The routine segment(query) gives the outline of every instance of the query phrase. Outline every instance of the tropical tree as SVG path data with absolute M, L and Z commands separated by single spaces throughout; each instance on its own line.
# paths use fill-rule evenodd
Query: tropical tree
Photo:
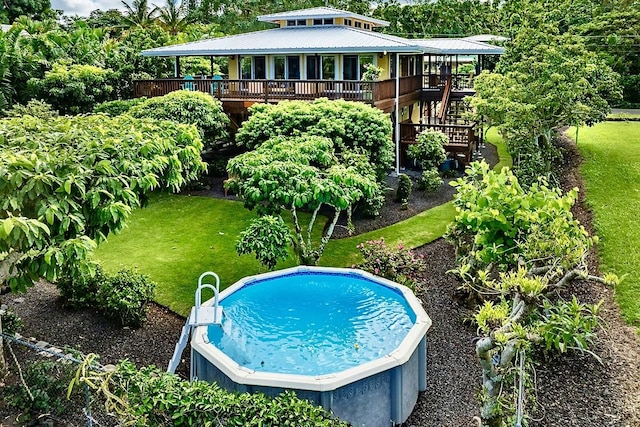
M 21 16 L 26 16 L 30 18 L 39 20 L 53 14 L 51 6 L 50 0 L 5 0 L 1 1 L 2 7 L 0 10 L 0 22 L 9 24 L 14 22 L 15 19 Z
M 458 190 L 453 202 L 457 212 L 454 222 L 449 226 L 446 237 L 456 248 L 457 272 L 463 281 L 462 288 L 480 303 L 474 316 L 480 337 L 475 343 L 476 354 L 482 369 L 481 417 L 483 426 L 523 425 L 524 406 L 534 401 L 534 381 L 530 381 L 534 355 L 541 349 L 562 353 L 577 351 L 588 353 L 596 338 L 599 304 L 582 304 L 574 298 L 566 300 L 558 296 L 572 281 L 591 280 L 611 285 L 619 281 L 615 275 L 607 275 L 603 278 L 590 275 L 587 263 L 587 253 L 596 241 L 573 216 L 571 210 L 577 198 L 577 188 L 563 195 L 561 190 L 549 188 L 544 182 L 534 184 L 526 191 L 508 168 L 500 172 L 491 171 L 485 162 L 472 164 L 464 177 L 454 183 Z M 521 407 L 517 410 L 513 405 L 516 400 Z
M 587 51 L 581 40 L 568 34 L 560 35 L 549 29 L 547 33 L 530 27 L 522 31 L 507 47 L 505 54 L 501 59 L 495 73 L 482 73 L 475 82 L 476 95 L 470 101 L 478 116 L 486 119 L 490 125 L 496 125 L 503 135 L 512 154 L 518 176 L 525 185 L 535 182 L 540 175 L 551 177 L 551 164 L 555 155 L 552 140 L 555 128 L 565 125 L 591 125 L 604 119 L 610 110 L 607 100 L 619 99 L 620 91 L 616 74 L 594 53 Z
M 391 123 L 388 115 L 380 110 L 368 105 L 341 100 L 332 101 L 322 97 L 310 103 L 305 101 L 286 101 L 275 104 L 256 104 L 250 108 L 251 116 L 238 131 L 235 141 L 252 149 L 275 136 L 296 136 L 306 134 L 324 136 L 332 140 L 337 153 L 342 153 L 348 150 L 360 150 L 367 154 L 379 178 L 384 178 L 393 160 L 393 144 L 391 140 Z
M 338 153 L 330 139 L 318 136 L 305 135 L 296 137 L 274 137 L 266 141 L 255 149 L 230 160 L 227 167 L 230 177 L 227 186 L 239 195 L 248 209 L 259 208 L 260 213 L 279 215 L 284 210 L 289 211 L 294 225 L 294 248 L 302 264 L 316 266 L 334 230 L 341 213 L 349 210 L 358 201 L 374 195 L 377 190 L 376 176 L 366 154 L 355 150 Z M 320 243 L 313 243 L 312 232 L 322 208 L 330 212 L 330 223 L 324 228 Z M 312 212 L 309 223 L 303 228 L 298 214 L 301 210 Z M 254 228 L 269 223 L 264 222 L 254 224 Z
M 1 281 L 15 291 L 23 291 L 41 277 L 54 282 L 62 273 L 77 272 L 91 268 L 89 261 L 93 249 L 111 233 L 121 230 L 132 210 L 145 203 L 147 192 L 155 188 L 164 188 L 177 191 L 200 174 L 205 166 L 200 159 L 201 141 L 196 127 L 169 122 L 136 119 L 125 115 L 114 118 L 101 115 L 41 119 L 26 115 L 19 118 L 0 120 L 0 139 L 4 142 L 0 148 L 0 261 Z
M 154 6 L 158 12 L 158 21 L 161 26 L 172 35 L 176 35 L 180 32 L 184 31 L 191 21 L 191 19 L 187 13 L 186 2 L 180 2 L 179 6 L 177 0 L 166 0 L 166 3 L 164 7 L 160 7 L 154 4 Z
M 158 9 L 157 7 L 150 8 L 147 0 L 133 0 L 130 4 L 123 0 L 121 0 L 122 5 L 125 7 L 123 24 L 129 27 L 147 27 L 154 23 Z

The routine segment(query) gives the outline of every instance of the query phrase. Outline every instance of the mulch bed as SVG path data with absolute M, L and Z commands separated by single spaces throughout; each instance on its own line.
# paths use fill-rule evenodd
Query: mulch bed
M 575 283 L 570 291 L 586 302 L 604 301 L 602 313 L 603 322 L 606 326 L 594 351 L 602 360 L 602 366 L 592 356 L 575 353 L 541 360 L 536 370 L 538 410 L 530 426 L 640 426 L 640 341 L 635 329 L 625 324 L 613 299 L 613 290 L 595 283 Z M 481 388 L 480 377 L 481 373 L 474 351 L 475 328 L 467 321 L 471 316 L 471 309 L 457 298 L 456 289 L 460 284 L 446 271 L 454 267 L 454 248 L 440 239 L 416 250 L 428 260 L 428 268 L 418 293 L 433 321 L 428 343 L 428 390 L 422 393 L 406 426 L 477 426 L 475 418 L 479 411 L 477 396 Z M 151 305 L 147 324 L 136 330 L 118 328 L 92 310 L 67 310 L 62 307 L 55 286 L 42 282 L 29 290 L 21 299 L 13 295 L 3 296 L 3 302 L 14 308 L 25 324 L 22 334 L 60 346 L 69 345 L 85 353 L 94 352 L 101 354 L 103 363 L 116 363 L 119 359 L 128 358 L 138 365 L 153 364 L 163 367 L 168 363 L 184 322 L 183 318 L 157 305 Z M 433 202 L 416 192 L 410 201 L 411 211 L 401 211 L 398 205 L 389 204 L 379 219 L 369 223 L 356 220 L 357 233 L 394 223 L 443 201 Z M 572 143 L 566 142 L 567 162 L 564 175 L 564 188 L 578 187 L 584 189 L 578 173 L 579 155 Z M 87 425 L 80 410 L 73 411 L 56 425 Z M 574 214 L 590 228 L 591 215 L 584 205 L 584 191 Z M 14 414 L 0 413 L 0 425 L 11 425 Z M 202 195 L 222 196 L 220 188 L 196 191 Z M 178 374 L 187 377 L 188 349 Z M 34 357 L 32 352 L 21 351 L 18 358 Z M 596 270 L 595 254 L 590 261 Z M 109 425 L 108 419 L 100 425 Z

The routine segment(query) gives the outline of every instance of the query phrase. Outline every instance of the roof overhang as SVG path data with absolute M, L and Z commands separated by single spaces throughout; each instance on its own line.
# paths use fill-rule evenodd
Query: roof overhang
M 317 27 L 300 27 L 280 28 L 217 38 L 145 50 L 141 52 L 141 56 L 158 57 L 191 56 L 271 55 L 284 54 L 328 54 L 351 53 L 382 53 L 380 52 L 411 54 L 442 54 L 441 50 L 435 47 L 418 45 L 415 41 L 385 34 L 341 26 L 319 26 Z

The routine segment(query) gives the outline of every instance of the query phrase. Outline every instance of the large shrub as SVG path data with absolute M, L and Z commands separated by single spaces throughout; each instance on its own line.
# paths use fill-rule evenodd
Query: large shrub
M 124 425 L 165 426 L 185 427 L 190 426 L 294 426 L 317 427 L 346 427 L 346 423 L 334 418 L 321 407 L 298 397 L 291 390 L 273 398 L 268 397 L 261 393 L 252 394 L 244 393 L 230 393 L 220 388 L 217 384 L 204 381 L 186 381 L 175 375 L 152 366 L 138 370 L 133 363 L 124 360 L 118 366 L 116 371 L 108 373 L 94 372 L 90 369 L 84 369 L 85 365 L 79 370 L 78 383 L 84 383 L 93 389 L 100 390 L 108 408 Z
M 142 325 L 146 318 L 148 302 L 152 300 L 155 292 L 155 283 L 150 280 L 147 276 L 125 269 L 117 272 L 116 274 L 105 277 L 99 285 L 96 298 L 99 306 L 105 315 L 114 319 L 124 326 L 138 327 Z
M 407 151 L 409 157 L 417 161 L 423 170 L 435 169 L 446 160 L 446 153 L 444 146 L 449 143 L 449 138 L 442 132 L 428 129 L 418 134 L 416 144 L 410 145 Z
M 96 104 L 112 99 L 115 95 L 114 87 L 117 75 L 114 71 L 90 65 L 68 65 L 61 63 L 55 63 L 51 70 L 46 72 L 44 78 L 33 78 L 28 81 L 28 86 L 34 97 L 41 99 L 50 104 L 62 114 L 74 114 L 91 112 Z
M 201 92 L 184 90 L 172 92 L 164 96 L 151 98 L 130 109 L 128 113 L 134 117 L 164 120 L 171 120 L 176 122 L 195 125 L 199 130 L 206 148 L 211 148 L 218 141 L 228 136 L 227 129 L 230 120 L 223 111 L 221 102 L 210 95 Z
M 95 268 L 79 268 L 67 270 L 62 274 L 56 282 L 56 287 L 58 288 L 66 306 L 77 308 L 94 307 L 97 303 L 97 297 L 98 291 L 102 283 L 106 280 L 106 276 L 100 265 L 95 264 Z
M 26 105 L 14 104 L 11 109 L 7 110 L 4 114 L 8 117 L 21 117 L 27 115 L 42 119 L 50 119 L 58 116 L 58 112 L 52 109 L 52 106 L 41 100 L 34 100 L 29 101 Z
M 321 98 L 312 102 L 300 101 L 284 101 L 277 104 L 256 104 L 250 108 L 251 117 L 243 123 L 236 136 L 237 143 L 253 149 L 275 136 L 295 136 L 310 134 L 329 138 L 333 143 L 337 153 L 361 147 L 368 156 L 379 178 L 384 177 L 394 158 L 393 144 L 391 138 L 391 122 L 387 114 L 378 109 L 362 103 Z
M 0 259 L 0 269 L 9 268 L 13 275 L 6 281 L 13 291 L 23 290 L 41 277 L 54 282 L 64 270 L 78 268 L 88 261 L 93 250 L 109 233 L 121 230 L 132 210 L 144 204 L 148 192 L 159 187 L 176 191 L 199 176 L 205 167 L 200 158 L 202 143 L 195 127 L 166 121 L 136 119 L 126 115 L 112 118 L 103 115 L 64 117 L 42 120 L 28 115 L 19 118 L 0 120 L 0 245 L 0 252 L 9 255 Z
M 488 164 L 474 162 L 467 170 L 467 176 L 452 183 L 458 190 L 454 200 L 457 212 L 454 222 L 449 226 L 446 237 L 456 248 L 458 256 L 468 265 L 478 270 L 489 266 L 503 270 L 516 267 L 519 263 L 530 262 L 534 265 L 556 259 L 557 264 L 554 268 L 565 269 L 580 262 L 581 258 L 592 242 L 583 226 L 574 218 L 571 209 L 577 197 L 577 190 L 572 190 L 563 196 L 560 190 L 547 187 L 544 183 L 534 184 L 525 191 L 512 172 L 506 168 L 500 172 L 489 170 Z
M 141 98 L 136 98 L 124 100 L 119 100 L 107 101 L 99 104 L 92 110 L 96 113 L 103 113 L 113 117 L 127 113 L 132 108 L 140 104 L 144 103 L 147 99 L 146 97 L 139 97 Z

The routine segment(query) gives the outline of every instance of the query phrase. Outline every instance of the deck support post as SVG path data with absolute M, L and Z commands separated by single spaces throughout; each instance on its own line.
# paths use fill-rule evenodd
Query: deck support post
M 395 173 L 397 177 L 400 173 L 400 127 L 399 104 L 399 93 L 400 71 L 399 53 L 396 51 L 395 66 L 395 79 L 396 77 L 395 86 L 395 130 L 394 134 L 395 144 L 395 158 L 396 156 Z
M 180 76 L 180 57 L 178 56 L 176 56 L 174 62 L 174 76 L 175 78 L 179 78 Z

